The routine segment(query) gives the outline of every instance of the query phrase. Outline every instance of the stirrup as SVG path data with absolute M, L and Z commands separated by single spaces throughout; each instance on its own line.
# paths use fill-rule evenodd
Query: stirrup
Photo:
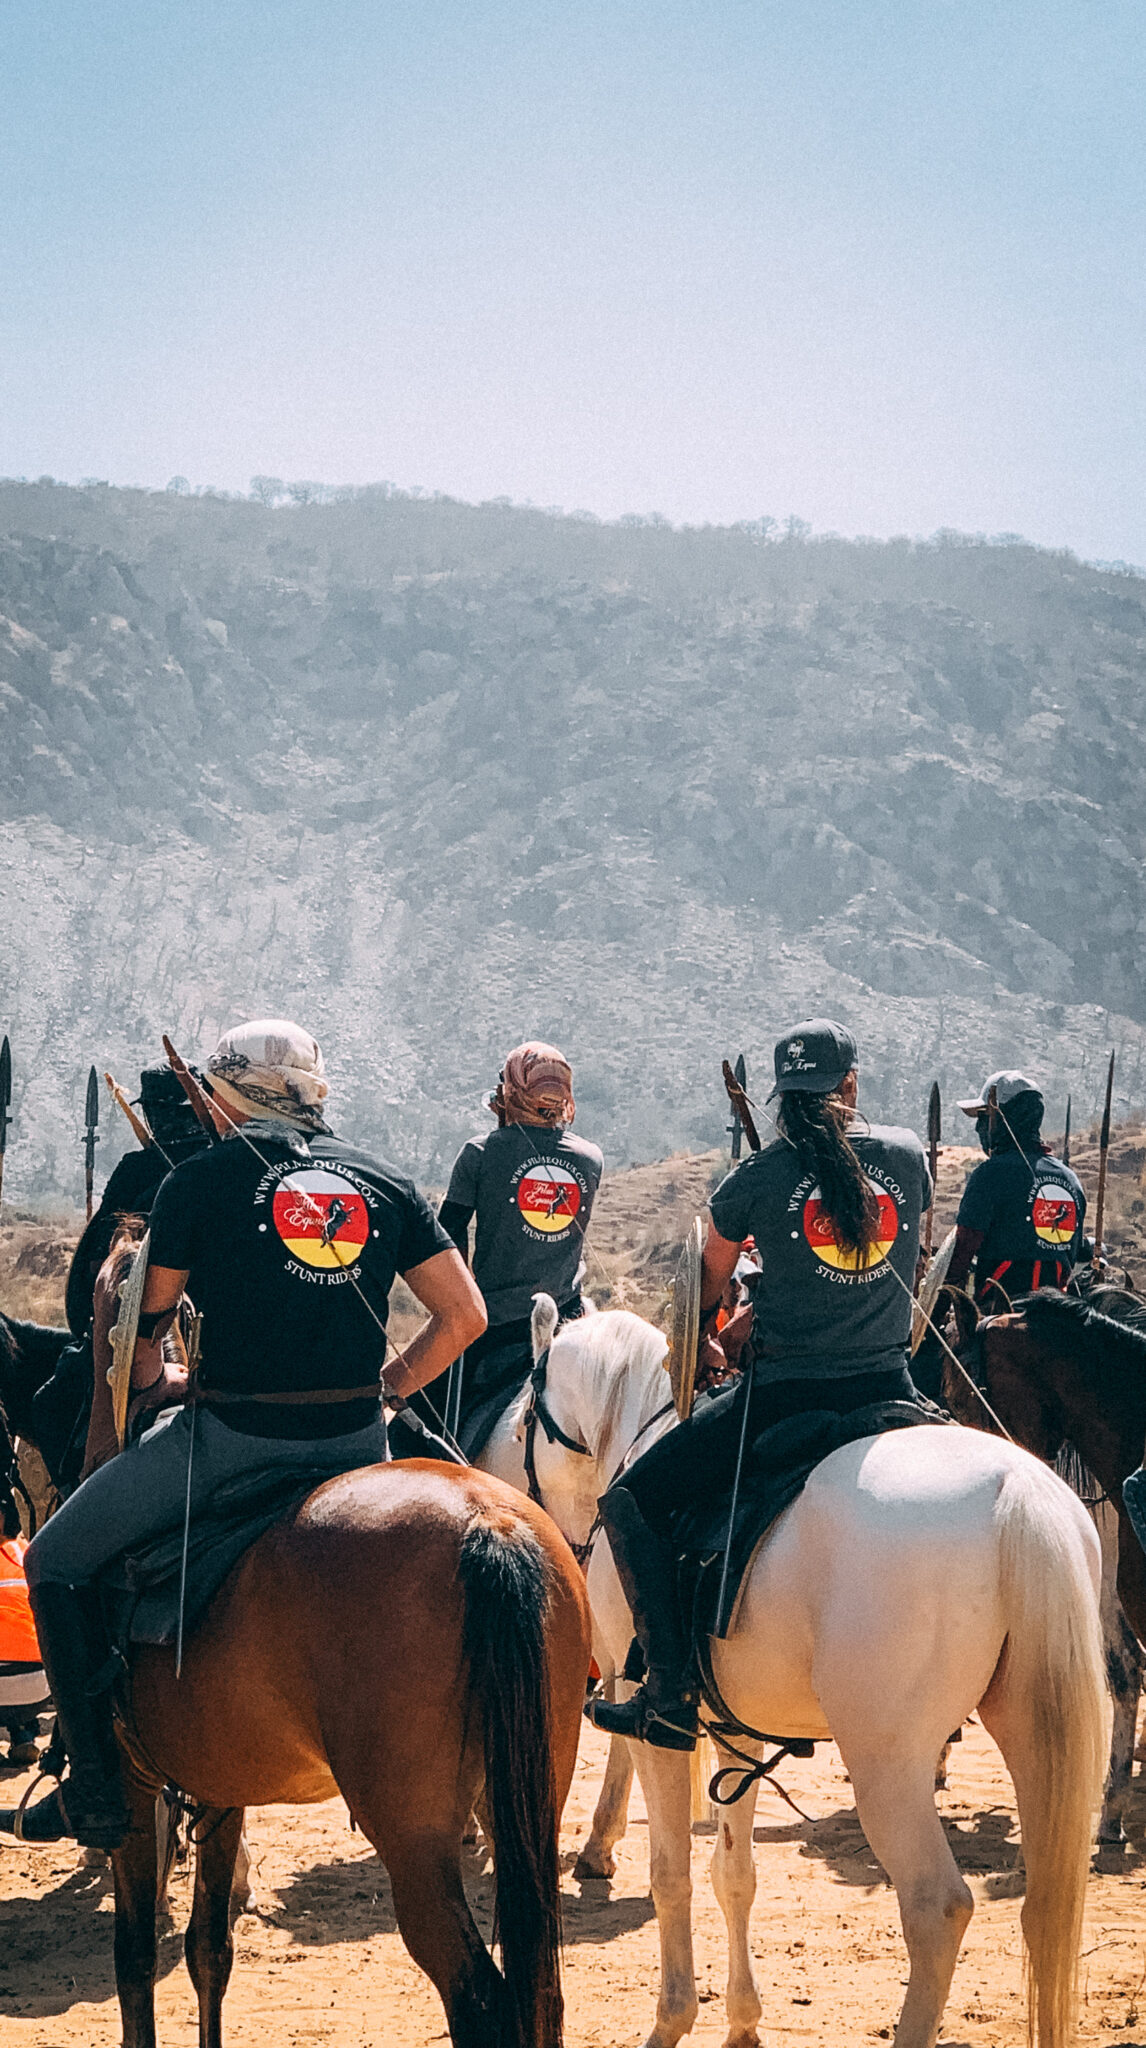
M 0 1810 L 0 1834 L 10 1836 L 18 1842 L 33 1846 L 50 1845 L 73 1838 L 73 1832 L 67 1819 L 57 1785 L 32 1805 L 32 1796 L 45 1781 L 47 1774 L 41 1771 L 33 1778 L 16 1807 Z M 39 1817 L 48 1818 L 51 1813 L 53 1823 L 40 1831 Z M 29 1833 L 25 1825 L 27 1820 L 34 1820 L 34 1831 Z
M 627 1702 L 609 1702 L 596 1696 L 585 1705 L 585 1717 L 595 1726 L 608 1733 L 648 1742 L 651 1746 L 688 1753 L 695 1749 L 698 1737 L 697 1702 L 693 1699 L 677 1697 L 665 1711 L 653 1706 L 643 1685 Z

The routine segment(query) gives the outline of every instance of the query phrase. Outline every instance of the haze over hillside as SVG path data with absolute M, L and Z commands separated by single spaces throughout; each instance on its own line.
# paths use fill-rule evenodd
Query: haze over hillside
M 464 1137 L 489 1122 L 480 1105 L 506 1047 L 526 1032 L 557 1038 L 577 1065 L 578 1123 L 616 1162 L 717 1143 L 725 1119 L 718 1060 L 743 1048 L 763 1096 L 770 1039 L 797 1015 L 828 1009 L 858 1032 L 867 1106 L 920 1122 L 932 1076 L 961 1093 L 988 1067 L 1022 1062 L 1045 1081 L 1056 1121 L 1068 1086 L 1090 1114 L 1106 1047 L 1120 1045 L 1119 1107 L 1140 1106 L 1146 999 L 1142 867 L 1146 790 L 1146 581 L 1019 545 L 860 543 L 740 530 L 678 531 L 375 493 L 290 508 L 175 494 L 0 484 L 0 703 L 3 715 L 0 1026 L 11 1031 L 18 1078 L 6 1193 L 75 1189 L 83 1078 L 90 1058 L 131 1075 L 168 1029 L 190 1055 L 242 1013 L 293 1013 L 326 1045 L 339 1125 L 434 1180 Z

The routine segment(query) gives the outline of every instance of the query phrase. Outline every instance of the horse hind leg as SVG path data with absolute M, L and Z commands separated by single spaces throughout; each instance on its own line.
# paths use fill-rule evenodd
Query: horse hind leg
M 387 1826 L 374 1826 L 359 1806 L 355 1817 L 387 1866 L 399 1932 L 413 1960 L 433 1980 L 444 2005 L 453 2048 L 488 2048 L 502 2039 L 505 1985 L 475 1925 L 463 1888 L 460 1863 L 460 1827 L 427 1834 L 419 1827 L 405 1831 L 391 1815 Z
M 959 1950 L 973 1911 L 973 1898 L 954 1861 L 934 1804 L 934 1757 L 868 1757 L 849 1748 L 844 1751 L 862 1827 L 872 1849 L 896 1890 L 910 1965 L 908 1987 L 894 2038 L 894 2048 L 935 2048 Z
M 1103 1612 L 1107 1679 L 1113 1702 L 1113 1721 L 1109 1768 L 1097 1838 L 1101 1847 L 1125 1847 L 1123 1818 L 1131 1783 L 1139 1700 L 1142 1688 L 1143 1652 L 1120 1607 L 1115 1601 L 1113 1613 Z
M 186 1938 L 186 1958 L 199 2007 L 199 2048 L 222 2048 L 222 2006 L 233 1963 L 231 1888 L 244 1819 L 242 1808 L 206 1811 L 197 1822 L 198 1843 L 193 1907 Z

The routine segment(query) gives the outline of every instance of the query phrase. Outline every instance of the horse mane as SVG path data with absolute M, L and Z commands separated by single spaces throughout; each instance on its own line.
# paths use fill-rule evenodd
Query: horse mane
M 554 1348 L 563 1343 L 574 1345 L 584 1394 L 583 1432 L 592 1455 L 598 1462 L 625 1424 L 628 1435 L 624 1450 L 672 1397 L 663 1363 L 668 1345 L 662 1332 L 629 1310 L 604 1310 L 562 1326 L 554 1340 Z M 655 1440 L 650 1432 L 642 1442 L 645 1449 Z M 527 1388 L 521 1404 L 529 1397 Z
M 1128 1374 L 1132 1390 L 1146 1394 L 1146 1305 L 1114 1288 L 1096 1288 L 1090 1298 L 1077 1298 L 1048 1288 L 1028 1296 L 1023 1303 L 1023 1317 L 1035 1340 L 1066 1350 L 1101 1384 L 1107 1384 L 1125 1398 Z M 1102 1298 L 1103 1308 L 1091 1305 L 1094 1297 Z M 1106 1311 L 1121 1308 L 1119 1315 Z

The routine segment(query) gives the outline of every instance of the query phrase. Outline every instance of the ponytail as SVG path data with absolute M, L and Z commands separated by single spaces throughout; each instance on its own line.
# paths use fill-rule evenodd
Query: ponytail
M 781 1096 L 776 1122 L 783 1136 L 793 1145 L 802 1164 L 817 1177 L 823 1209 L 831 1222 L 839 1248 L 855 1255 L 857 1270 L 866 1267 L 878 1232 L 879 1212 L 876 1195 L 846 1134 L 850 1111 L 838 1095 L 792 1089 Z

